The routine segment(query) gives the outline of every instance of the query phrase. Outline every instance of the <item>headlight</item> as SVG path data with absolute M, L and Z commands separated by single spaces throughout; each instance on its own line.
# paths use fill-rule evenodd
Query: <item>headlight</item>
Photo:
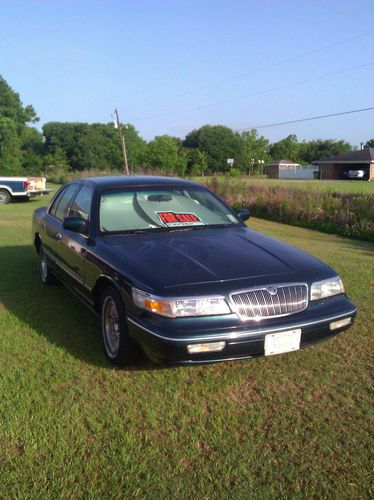
M 174 299 L 155 297 L 133 288 L 132 293 L 133 302 L 136 306 L 159 315 L 175 318 L 178 317 L 205 316 L 230 314 L 231 310 L 223 297 L 209 297 L 187 298 Z
M 336 295 L 344 293 L 344 287 L 342 281 L 339 276 L 335 278 L 318 282 L 312 284 L 311 289 L 311 294 L 310 301 L 317 300 Z

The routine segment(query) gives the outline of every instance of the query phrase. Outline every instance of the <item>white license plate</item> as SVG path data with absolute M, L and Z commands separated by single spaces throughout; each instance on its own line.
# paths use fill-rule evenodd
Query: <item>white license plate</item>
M 293 351 L 300 349 L 301 329 L 293 329 L 295 330 L 284 331 L 266 335 L 265 338 L 265 344 L 264 346 L 265 356 L 274 355 L 288 352 Z

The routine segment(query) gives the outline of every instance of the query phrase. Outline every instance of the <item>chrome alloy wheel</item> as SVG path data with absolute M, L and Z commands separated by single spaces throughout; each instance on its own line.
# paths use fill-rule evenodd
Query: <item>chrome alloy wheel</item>
M 118 355 L 120 344 L 120 330 L 119 317 L 116 303 L 111 296 L 107 296 L 104 301 L 103 307 L 102 322 L 102 328 L 105 347 L 107 353 L 110 358 L 114 358 Z
M 40 258 L 40 270 L 41 276 L 43 281 L 47 281 L 48 277 L 48 268 L 47 259 L 45 254 L 42 250 Z

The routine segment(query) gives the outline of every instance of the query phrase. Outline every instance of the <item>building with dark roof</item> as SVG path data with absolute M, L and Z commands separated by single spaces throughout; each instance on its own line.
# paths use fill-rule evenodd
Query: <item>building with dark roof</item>
M 299 164 L 288 160 L 278 160 L 267 165 L 265 171 L 269 178 L 290 179 L 313 179 L 313 174 L 317 167 L 303 167 Z
M 352 151 L 329 157 L 313 161 L 312 164 L 319 167 L 320 174 L 320 178 L 324 180 L 360 179 L 369 180 L 374 180 L 374 148 L 366 148 L 361 150 Z
M 280 176 L 281 171 L 298 168 L 300 165 L 289 160 L 278 160 L 267 165 L 265 171 L 270 178 L 279 178 Z

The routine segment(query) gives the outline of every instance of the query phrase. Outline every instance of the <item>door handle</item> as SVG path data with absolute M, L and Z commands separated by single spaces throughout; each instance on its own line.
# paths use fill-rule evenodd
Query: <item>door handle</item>
M 63 237 L 60 233 L 56 233 L 55 236 L 55 238 L 59 241 L 63 239 Z

